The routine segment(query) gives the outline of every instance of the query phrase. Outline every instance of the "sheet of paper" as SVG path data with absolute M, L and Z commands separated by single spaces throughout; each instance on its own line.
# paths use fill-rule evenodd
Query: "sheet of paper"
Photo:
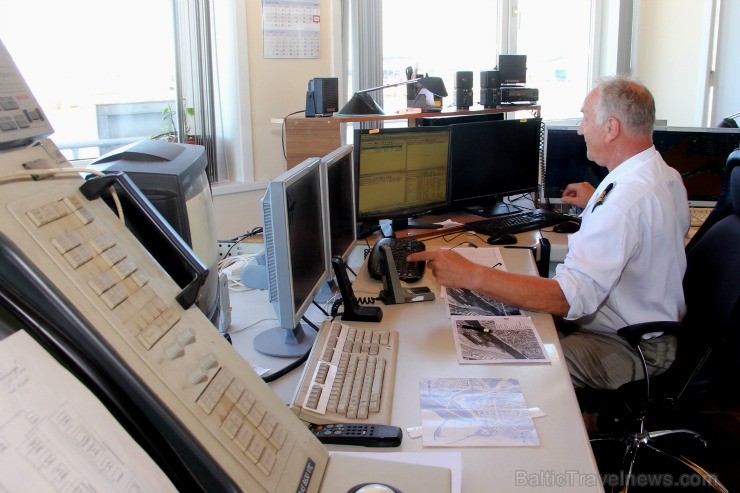
M 420 385 L 423 443 L 424 447 L 469 447 L 492 446 L 536 446 L 540 444 L 530 412 L 516 379 L 480 378 L 453 378 L 429 379 L 421 378 Z
M 550 358 L 530 317 L 519 316 L 515 317 L 453 317 L 451 320 L 456 348 L 459 362 L 463 364 L 518 363 L 550 363 Z
M 174 486 L 154 462 L 124 430 L 94 395 L 57 362 L 24 331 L 20 331 L 0 341 L 0 491 L 147 492 L 176 492 Z
M 465 288 L 448 288 L 442 287 L 441 296 L 446 302 L 448 316 L 466 316 L 470 317 L 487 316 L 503 316 L 522 315 L 521 310 L 515 307 L 506 304 Z M 456 248 L 455 251 L 472 262 L 505 271 L 507 270 L 499 248 Z

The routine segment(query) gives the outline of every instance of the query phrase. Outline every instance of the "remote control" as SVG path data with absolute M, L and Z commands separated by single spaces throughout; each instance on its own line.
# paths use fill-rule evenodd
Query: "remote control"
M 369 424 L 357 424 L 342 423 L 336 424 L 317 425 L 313 424 L 308 427 L 312 432 L 322 443 L 329 444 L 356 445 L 370 447 L 395 447 L 399 446 L 402 440 L 402 431 L 399 427 L 387 425 Z

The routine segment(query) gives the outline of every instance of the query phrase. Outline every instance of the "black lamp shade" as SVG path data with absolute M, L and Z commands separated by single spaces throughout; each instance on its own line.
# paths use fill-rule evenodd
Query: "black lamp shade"
M 367 92 L 356 92 L 353 96 L 341 109 L 338 113 L 338 115 L 346 115 L 350 116 L 363 115 L 383 115 L 385 114 L 381 107 L 379 106 Z
M 354 93 L 353 97 L 347 102 L 337 114 L 341 116 L 383 115 L 385 114 L 381 107 L 378 105 L 368 93 L 370 92 L 400 85 L 416 83 L 438 97 L 445 97 L 448 95 L 443 80 L 439 77 L 423 77 L 416 79 L 412 79 L 392 84 L 362 90 Z

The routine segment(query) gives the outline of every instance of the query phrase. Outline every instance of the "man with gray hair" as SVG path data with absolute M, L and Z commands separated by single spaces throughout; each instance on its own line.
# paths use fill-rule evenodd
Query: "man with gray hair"
M 442 286 L 468 288 L 522 309 L 553 314 L 560 323 L 561 346 L 575 387 L 614 389 L 627 382 L 643 378 L 641 363 L 634 351 L 616 332 L 624 326 L 651 321 L 679 321 L 685 314 L 682 280 L 686 265 L 683 240 L 690 222 L 687 197 L 680 175 L 666 164 L 651 142 L 656 108 L 649 89 L 635 81 L 622 76 L 601 81 L 585 98 L 582 109 L 583 117 L 578 131 L 585 139 L 589 159 L 608 169 L 609 173 L 596 189 L 585 183 L 571 184 L 564 191 L 563 202 L 583 208 L 581 229 L 569 238 L 567 256 L 552 279 L 498 271 L 469 262 L 453 251 L 428 251 L 410 255 L 408 260 L 425 260 Z M 651 375 L 665 371 L 675 359 L 675 338 L 667 336 L 647 340 L 643 346 Z

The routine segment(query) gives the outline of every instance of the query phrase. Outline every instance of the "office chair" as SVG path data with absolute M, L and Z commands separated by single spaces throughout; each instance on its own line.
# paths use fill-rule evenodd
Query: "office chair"
M 674 434 L 685 434 L 706 445 L 704 439 L 697 433 L 688 429 L 648 431 L 646 425 L 650 408 L 654 409 L 656 404 L 667 404 L 674 410 L 690 391 L 700 393 L 705 400 L 711 391 L 730 396 L 737 396 L 736 368 L 740 358 L 740 338 L 737 333 L 740 326 L 740 259 L 737 249 L 740 244 L 740 167 L 735 167 L 729 177 L 727 189 L 730 196 L 731 212 L 708 227 L 702 236 L 687 253 L 687 268 L 683 284 L 688 312 L 681 322 L 650 322 L 624 327 L 618 332 L 639 355 L 646 378 L 622 386 L 616 392 L 625 399 L 627 407 L 632 410 L 630 403 L 636 394 L 639 402 L 635 414 L 638 431 L 625 435 L 597 435 L 592 438 L 592 443 L 603 441 L 621 441 L 626 445 L 622 464 L 625 481 L 620 491 L 628 492 L 640 450 L 649 449 L 662 457 L 674 460 L 697 473 L 716 491 L 727 492 L 725 486 L 700 466 L 684 456 L 671 454 L 659 448 L 655 439 Z M 640 343 L 644 334 L 658 331 L 678 337 L 678 347 L 675 361 L 666 373 L 650 377 Z

